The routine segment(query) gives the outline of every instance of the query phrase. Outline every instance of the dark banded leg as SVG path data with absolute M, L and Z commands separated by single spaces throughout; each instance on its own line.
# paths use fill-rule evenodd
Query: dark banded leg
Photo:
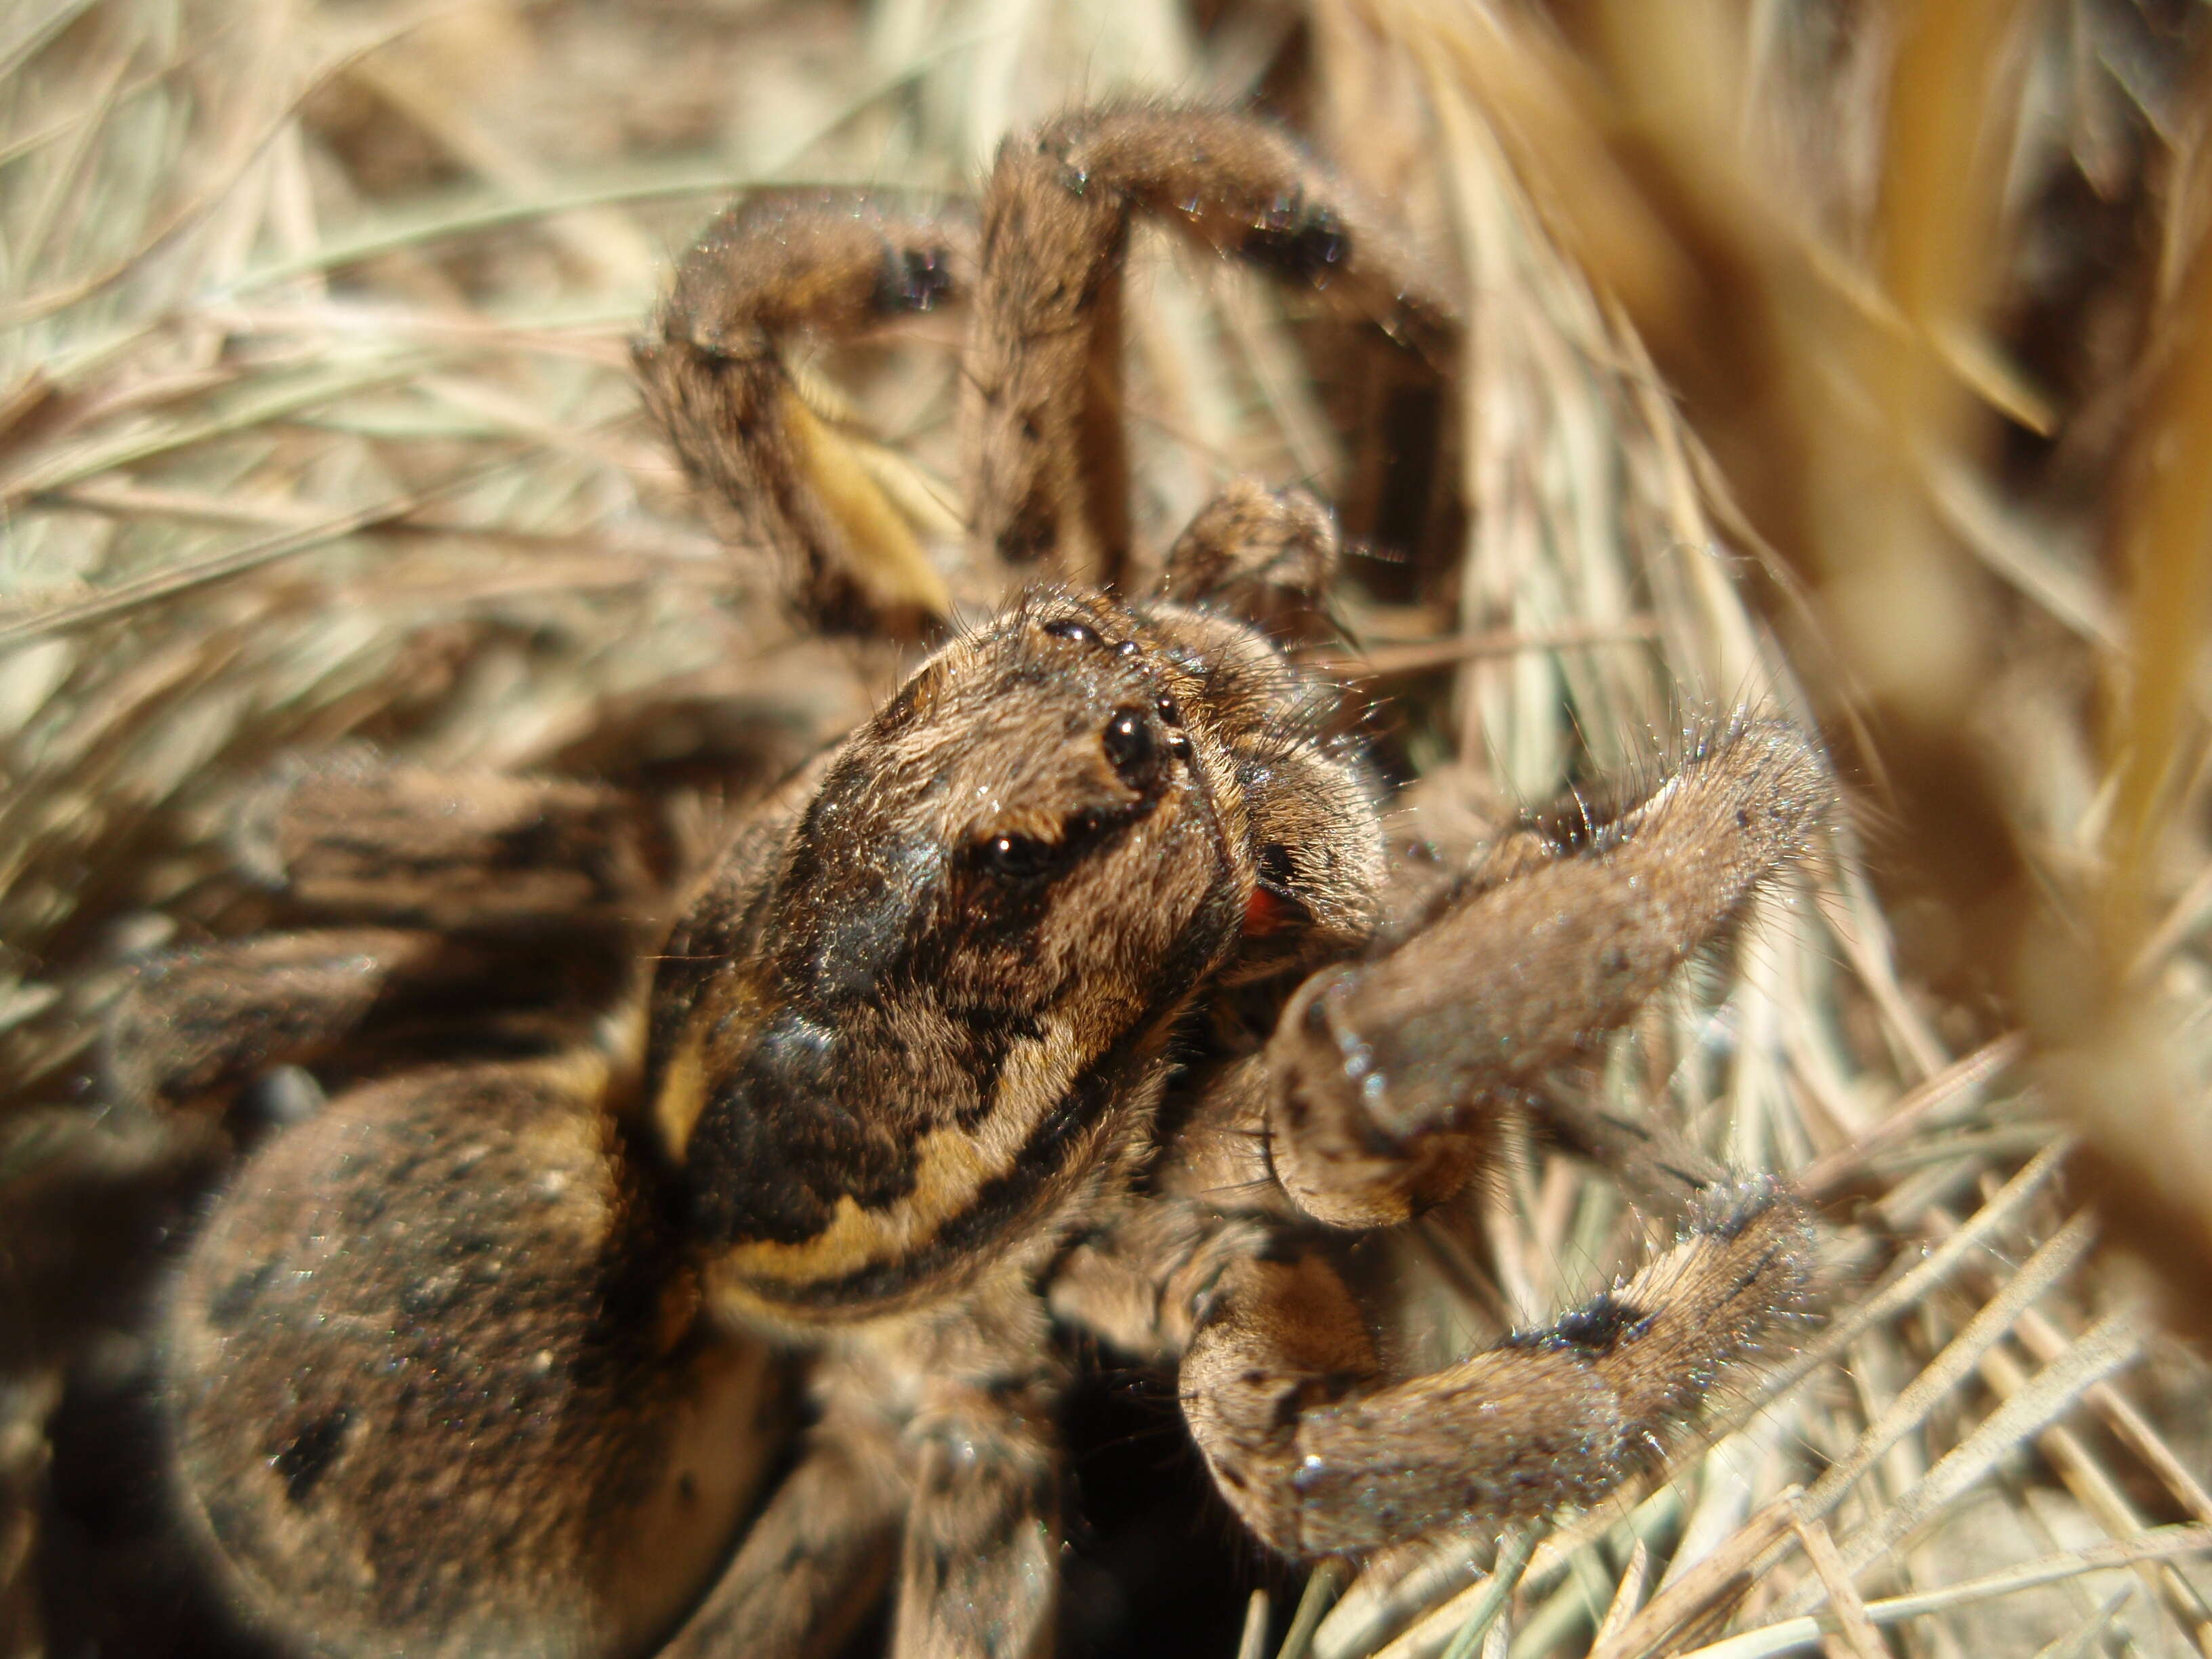
M 755 532 L 787 558 L 799 606 L 817 626 L 913 635 L 945 618 L 950 600 L 906 520 L 834 428 L 799 394 L 781 356 L 781 340 L 800 331 L 846 338 L 903 315 L 975 295 L 967 469 L 975 542 L 1011 566 L 1042 562 L 1060 579 L 1112 586 L 1124 579 L 1130 531 L 1121 372 L 1122 268 L 1131 216 L 1144 212 L 1310 293 L 1338 314 L 1375 322 L 1413 348 L 1440 356 L 1449 349 L 1453 319 L 1412 262 L 1300 148 L 1267 123 L 1224 112 L 1146 106 L 1081 113 L 1002 146 L 986 190 L 980 259 L 970 263 L 970 229 L 956 219 L 854 193 L 766 192 L 722 215 L 685 259 L 653 326 L 634 349 L 648 406 L 690 469 L 740 510 Z
M 435 1058 L 518 1056 L 550 1052 L 581 1038 L 607 998 L 619 994 L 630 969 L 626 945 L 616 936 L 580 933 L 566 952 L 550 952 L 535 943 L 381 928 L 345 928 L 262 936 L 161 956 L 146 962 L 107 1014 L 101 1060 L 111 1098 L 167 1110 L 222 1111 L 255 1080 L 281 1066 L 326 1066 L 354 1080 Z
M 861 1426 L 831 1418 L 811 1431 L 799 1462 L 775 1494 L 713 1589 L 661 1652 L 661 1659 L 824 1659 L 841 1651 L 856 1627 L 878 1604 L 897 1557 L 899 1521 L 907 1499 L 896 1439 L 882 1425 Z
M 379 1052 L 355 1054 L 359 1075 L 470 1048 L 456 1040 L 474 1026 L 478 1054 L 531 1053 L 579 1036 L 578 1019 L 623 994 L 638 971 L 631 935 L 662 911 L 674 859 L 661 828 L 645 805 L 623 792 L 568 780 L 448 775 L 356 754 L 316 765 L 288 765 L 251 794 L 230 830 L 239 865 L 278 894 L 286 909 L 316 918 L 391 925 L 325 927 L 187 949 L 145 961 L 107 1016 L 103 1064 L 115 1097 L 160 1108 L 222 1107 L 257 1076 L 281 1065 L 314 1065 L 374 1035 Z
M 661 829 L 645 804 L 623 791 L 571 780 L 444 773 L 355 754 L 333 763 L 287 766 L 250 799 L 231 831 L 239 865 L 300 908 L 321 916 L 431 927 L 523 930 L 633 924 L 655 911 L 675 862 Z
M 1581 816 L 1549 834 L 1515 836 L 1500 852 L 1506 869 L 1480 873 L 1467 894 L 1385 956 L 1315 975 L 1291 1000 L 1266 1050 L 1276 1091 L 1268 1123 L 1275 1174 L 1308 1213 L 1334 1226 L 1389 1225 L 1444 1197 L 1479 1164 L 1498 1114 L 1525 1105 L 1555 1069 L 1575 1061 L 1656 995 L 1689 955 L 1728 928 L 1760 885 L 1802 857 L 1832 799 L 1826 774 L 1802 733 L 1783 722 L 1749 722 L 1723 731 L 1645 799 L 1610 817 Z
M 917 1486 L 902 1551 L 892 1659 L 1048 1659 L 1053 1647 L 1059 1573 L 1058 1470 L 1052 1424 L 1039 1408 L 978 1392 L 959 1407 L 918 1423 L 908 1434 L 920 1443 Z
M 1443 355 L 1452 328 L 1448 307 L 1340 184 L 1277 128 L 1243 113 L 1143 105 L 1079 112 L 1001 145 L 988 185 L 975 296 L 972 394 L 967 419 L 976 540 L 1012 565 L 1045 561 L 1061 579 L 1113 586 L 1124 580 L 1130 531 L 1121 378 L 1122 269 L 1131 217 L 1141 212 L 1307 292 L 1340 314 L 1374 322 L 1413 347 Z
M 1594 1502 L 1665 1449 L 1700 1404 L 1797 1304 L 1808 1274 L 1809 1240 L 1801 1210 L 1768 1183 L 1711 1189 L 1680 1243 L 1632 1280 L 1558 1321 L 1433 1374 L 1385 1383 L 1361 1312 L 1334 1269 L 1312 1255 L 1285 1261 L 1248 1258 L 1222 1274 L 1181 1366 L 1181 1394 L 1187 1420 L 1224 1495 L 1256 1534 L 1279 1551 L 1304 1558 L 1365 1550 L 1442 1526 L 1511 1522 Z
M 179 952 L 148 961 L 108 1013 L 103 1036 L 103 1066 L 111 1097 L 149 1107 L 220 1109 L 254 1079 L 277 1066 L 318 1061 L 369 1023 L 377 1012 L 427 1004 L 484 970 L 480 951 L 432 934 L 395 929 L 356 928 L 270 936 Z
M 1271 489 L 1253 479 L 1235 480 L 1193 519 L 1168 552 L 1160 592 L 1170 601 L 1216 607 L 1257 625 L 1276 641 L 1315 641 L 1334 633 L 1322 608 L 1332 587 L 1341 556 L 1335 520 L 1318 500 L 1303 489 Z
M 914 637 L 950 616 L 951 599 L 908 524 L 833 426 L 799 395 L 781 354 L 783 337 L 800 331 L 846 338 L 899 317 L 964 299 L 971 228 L 948 216 L 918 215 L 898 204 L 857 193 L 770 192 L 757 195 L 718 217 L 682 263 L 672 291 L 633 350 L 648 408 L 691 472 L 735 506 L 754 533 L 785 559 L 799 610 L 818 627 Z

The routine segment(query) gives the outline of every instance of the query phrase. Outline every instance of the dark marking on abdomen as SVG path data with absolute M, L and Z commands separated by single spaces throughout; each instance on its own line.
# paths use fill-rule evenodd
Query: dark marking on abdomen
M 354 1413 L 343 1404 L 312 1419 L 299 1424 L 270 1459 L 270 1468 L 284 1481 L 287 1500 L 295 1506 L 306 1505 L 318 1484 L 337 1460 Z

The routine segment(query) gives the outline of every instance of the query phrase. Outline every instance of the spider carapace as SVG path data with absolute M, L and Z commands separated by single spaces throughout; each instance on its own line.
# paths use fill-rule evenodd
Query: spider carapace
M 1079 112 L 1003 149 L 972 222 L 823 194 L 762 197 L 715 222 L 637 348 L 648 404 L 684 459 L 787 563 L 796 605 L 825 627 L 913 633 L 943 626 L 945 582 L 786 368 L 784 343 L 955 301 L 967 305 L 971 556 L 1021 576 L 1018 598 L 940 643 L 861 727 L 750 811 L 702 867 L 685 867 L 652 803 L 573 781 L 462 778 L 362 762 L 299 766 L 257 798 L 240 843 L 324 926 L 205 948 L 147 968 L 110 1030 L 116 1087 L 175 1106 L 219 1103 L 276 1064 L 320 1066 L 332 1097 L 247 1156 L 179 1268 L 167 1316 L 178 1499 L 237 1604 L 289 1647 L 339 1653 L 806 1654 L 832 1650 L 888 1583 L 900 1656 L 1041 1655 L 1052 1643 L 1060 1528 L 1055 1420 L 1079 1329 L 1114 1355 L 1174 1372 L 1187 1427 L 1230 1506 L 1267 1547 L 1306 1559 L 1589 1504 L 1651 1460 L 1802 1304 L 1811 1268 L 1808 1221 L 1784 1186 L 1729 1175 L 1670 1135 L 1576 1103 L 1574 1067 L 1819 837 L 1831 791 L 1815 751 L 1790 724 L 1744 714 L 1695 741 L 1672 774 L 1607 812 L 1528 823 L 1402 902 L 1381 831 L 1382 790 L 1338 680 L 1310 661 L 1339 552 L 1329 516 L 1303 492 L 1232 486 L 1133 592 L 1118 399 L 1120 280 L 1132 216 L 1148 213 L 1414 343 L 1449 339 L 1454 315 L 1342 188 L 1273 127 L 1243 115 L 1152 106 Z M 1526 1121 L 1680 1197 L 1682 1231 L 1641 1273 L 1559 1319 L 1434 1372 L 1394 1371 L 1341 1271 L 1341 1242 L 1455 1200 Z M 763 1497 L 788 1375 L 806 1402 L 802 1444 Z

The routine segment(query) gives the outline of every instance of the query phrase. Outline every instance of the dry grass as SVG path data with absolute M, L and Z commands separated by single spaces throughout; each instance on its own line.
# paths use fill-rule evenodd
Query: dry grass
M 2212 1281 L 2203 636 L 2211 561 L 2212 319 L 2198 13 L 2110 0 L 1887 7 L 1793 0 L 1479 7 L 1429 0 L 1224 4 L 1202 33 L 1173 5 L 884 0 L 866 7 L 179 5 L 163 0 L 26 0 L 0 19 L 0 1652 L 37 1650 L 32 1504 L 62 1364 L 114 1341 L 100 1284 L 137 1259 L 87 1218 L 197 1176 L 188 1136 L 106 1117 L 83 1091 L 92 1034 L 133 950 L 255 923 L 215 843 L 228 800 L 283 753 L 362 737 L 444 765 L 614 767 L 713 755 L 747 781 L 834 732 L 885 684 L 885 661 L 793 637 L 753 556 L 715 539 L 637 418 L 622 345 L 665 255 L 726 190 L 793 177 L 957 187 L 1002 133 L 1073 98 L 1134 91 L 1273 101 L 1465 278 L 1472 341 L 1441 410 L 1455 470 L 1412 559 L 1352 611 L 1423 780 L 1408 811 L 1490 817 L 1594 770 L 1649 768 L 1686 723 L 1743 702 L 1777 702 L 1830 732 L 1859 805 L 1823 871 L 1763 905 L 1731 960 L 1656 1010 L 1604 1070 L 1618 1102 L 1680 1121 L 1738 1164 L 1796 1171 L 1832 1221 L 1831 1316 L 1672 1476 L 1538 1539 L 1465 1540 L 1316 1575 L 1285 1641 L 1261 1608 L 1243 1652 L 1322 1655 L 1918 1653 L 2212 1652 L 2207 1376 L 2157 1328 L 2099 1233 L 2160 1240 L 2185 1313 Z M 1368 422 L 1402 390 L 1241 282 L 1154 258 L 1132 349 L 1144 526 L 1164 535 L 1235 469 L 1309 478 L 1374 521 L 1392 457 Z M 1496 1190 L 1398 1242 L 1408 1346 L 1429 1358 L 1559 1306 L 1633 1255 L 1641 1231 L 1607 1182 L 1534 1157 Z M 838 360 L 857 404 L 942 495 L 950 380 L 929 341 Z

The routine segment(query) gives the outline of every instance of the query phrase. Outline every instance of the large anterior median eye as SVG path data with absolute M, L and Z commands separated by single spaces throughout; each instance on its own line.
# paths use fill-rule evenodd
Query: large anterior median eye
M 1131 706 L 1116 709 L 1103 731 L 1101 742 L 1109 762 L 1131 787 L 1142 787 L 1153 771 L 1158 749 L 1151 719 L 1146 711 Z
M 1136 793 L 1138 799 L 1095 805 L 1065 820 L 1059 836 L 1050 840 L 1014 832 L 986 833 L 969 843 L 964 856 L 969 866 L 993 882 L 1010 886 L 1037 883 L 1061 874 L 1111 836 L 1115 829 L 1146 815 L 1159 795 L 1168 755 L 1187 753 L 1188 745 L 1163 744 L 1155 709 L 1128 704 L 1112 710 L 1097 738 L 1106 761 L 1126 787 Z
M 994 879 L 1010 884 L 1042 879 L 1067 860 L 1068 849 L 1063 846 L 1028 836 L 1007 834 L 985 837 L 974 845 L 972 856 L 980 871 Z

